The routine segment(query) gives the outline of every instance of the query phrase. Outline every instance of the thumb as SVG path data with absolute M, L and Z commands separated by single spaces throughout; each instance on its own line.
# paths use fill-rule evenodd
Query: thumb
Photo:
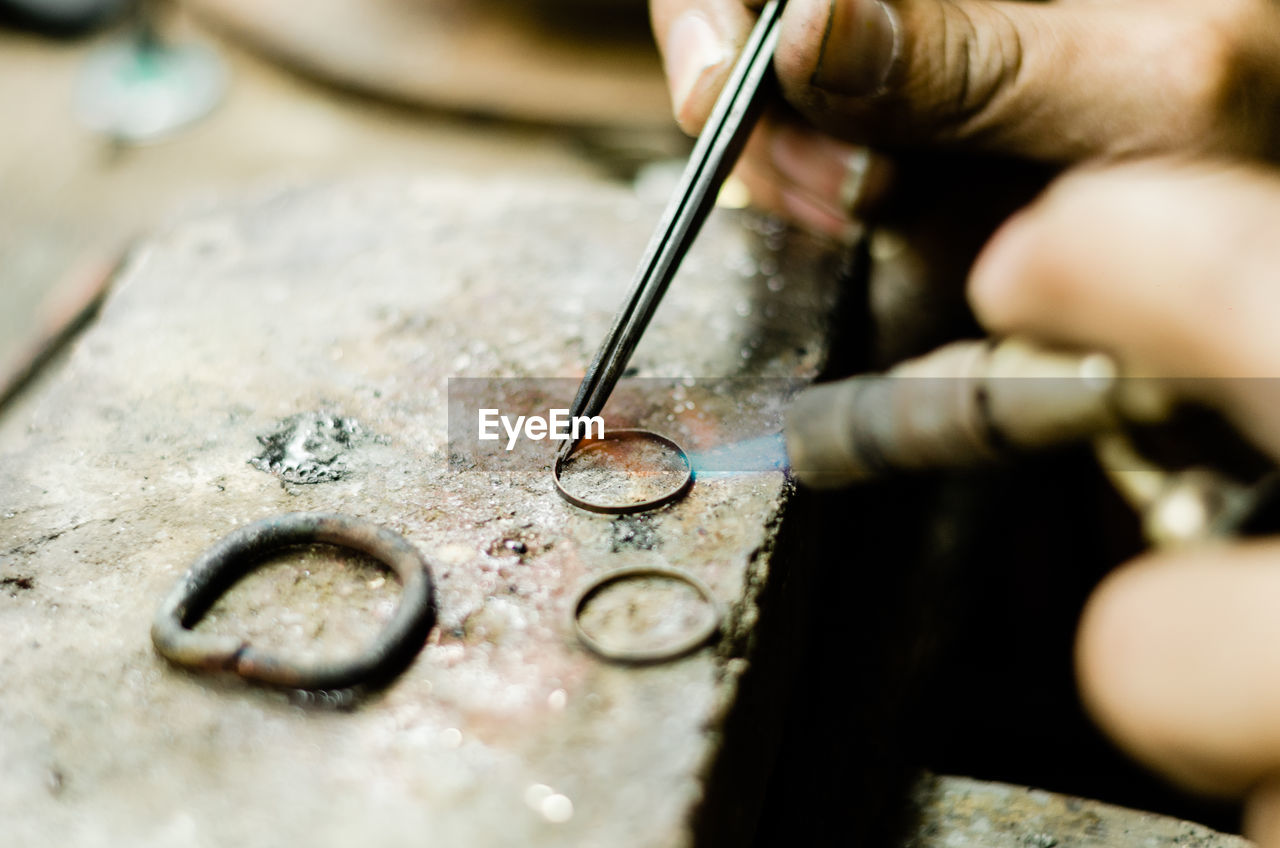
M 1013 0 L 791 0 L 784 16 L 777 65 L 788 98 L 822 128 L 853 141 L 883 145 L 943 144 L 1052 161 L 1072 161 L 1087 157 L 1183 149 L 1235 150 L 1263 143 L 1241 90 L 1251 83 L 1240 67 L 1256 41 L 1275 41 L 1274 11 L 1265 3 L 1202 4 L 1128 3 L 1030 3 Z

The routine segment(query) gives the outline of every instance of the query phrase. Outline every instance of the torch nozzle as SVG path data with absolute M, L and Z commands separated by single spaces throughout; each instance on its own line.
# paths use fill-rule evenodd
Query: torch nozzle
M 1115 428 L 1121 420 L 1158 420 L 1168 415 L 1168 405 L 1162 394 L 1130 398 L 1120 393 L 1118 368 L 1104 353 L 1067 353 L 1046 349 L 1017 338 L 956 342 L 877 375 L 865 375 L 811 387 L 799 395 L 787 417 L 786 442 L 793 472 L 803 484 L 826 489 L 897 471 L 983 464 L 1004 455 L 1082 440 Z

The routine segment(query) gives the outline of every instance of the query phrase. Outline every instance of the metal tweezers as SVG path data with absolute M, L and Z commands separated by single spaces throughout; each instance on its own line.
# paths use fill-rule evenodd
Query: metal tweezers
M 571 408 L 571 417 L 598 415 L 607 402 L 686 253 L 713 206 L 719 188 L 731 170 L 777 81 L 772 66 L 784 0 L 771 0 L 765 6 L 695 146 L 677 188 L 644 254 L 630 293 L 584 377 Z M 561 453 L 565 456 L 575 448 L 578 440 L 565 440 Z

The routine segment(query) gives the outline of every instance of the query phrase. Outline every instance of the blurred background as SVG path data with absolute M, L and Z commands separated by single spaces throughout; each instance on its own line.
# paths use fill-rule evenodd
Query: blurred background
M 0 0 L 0 250 L 0 416 L 65 336 L 88 316 L 132 241 L 170 217 L 263 187 L 390 173 L 414 173 L 581 175 L 642 182 L 660 196 L 668 188 L 662 177 L 688 149 L 673 123 L 643 0 L 137 0 Z

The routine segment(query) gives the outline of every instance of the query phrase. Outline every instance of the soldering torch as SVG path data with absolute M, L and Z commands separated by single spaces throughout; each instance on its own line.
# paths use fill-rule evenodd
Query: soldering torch
M 1084 439 L 1115 428 L 1121 420 L 1155 421 L 1168 415 L 1168 401 L 1154 393 L 1136 397 L 1121 393 L 1118 369 L 1108 355 L 1064 353 L 1015 339 L 958 341 L 882 373 L 814 386 L 799 395 L 787 418 L 786 443 L 793 473 L 805 485 L 827 489 L 895 471 L 982 464 L 1012 452 L 1032 450 Z
M 1102 353 L 1075 353 L 1052 350 L 1018 338 L 956 342 L 878 375 L 865 375 L 811 387 L 800 394 L 789 411 L 784 438 L 792 472 L 801 483 L 814 488 L 832 488 L 902 471 L 982 465 L 1007 456 L 1077 442 L 1091 442 L 1105 474 L 1143 518 L 1145 533 L 1153 544 L 1169 544 L 1236 532 L 1268 501 L 1275 486 L 1274 474 L 1248 486 L 1206 467 L 1169 471 L 1139 455 L 1125 434 L 1125 427 L 1167 421 L 1174 408 L 1172 396 L 1157 380 L 1123 379 L 1113 359 Z

